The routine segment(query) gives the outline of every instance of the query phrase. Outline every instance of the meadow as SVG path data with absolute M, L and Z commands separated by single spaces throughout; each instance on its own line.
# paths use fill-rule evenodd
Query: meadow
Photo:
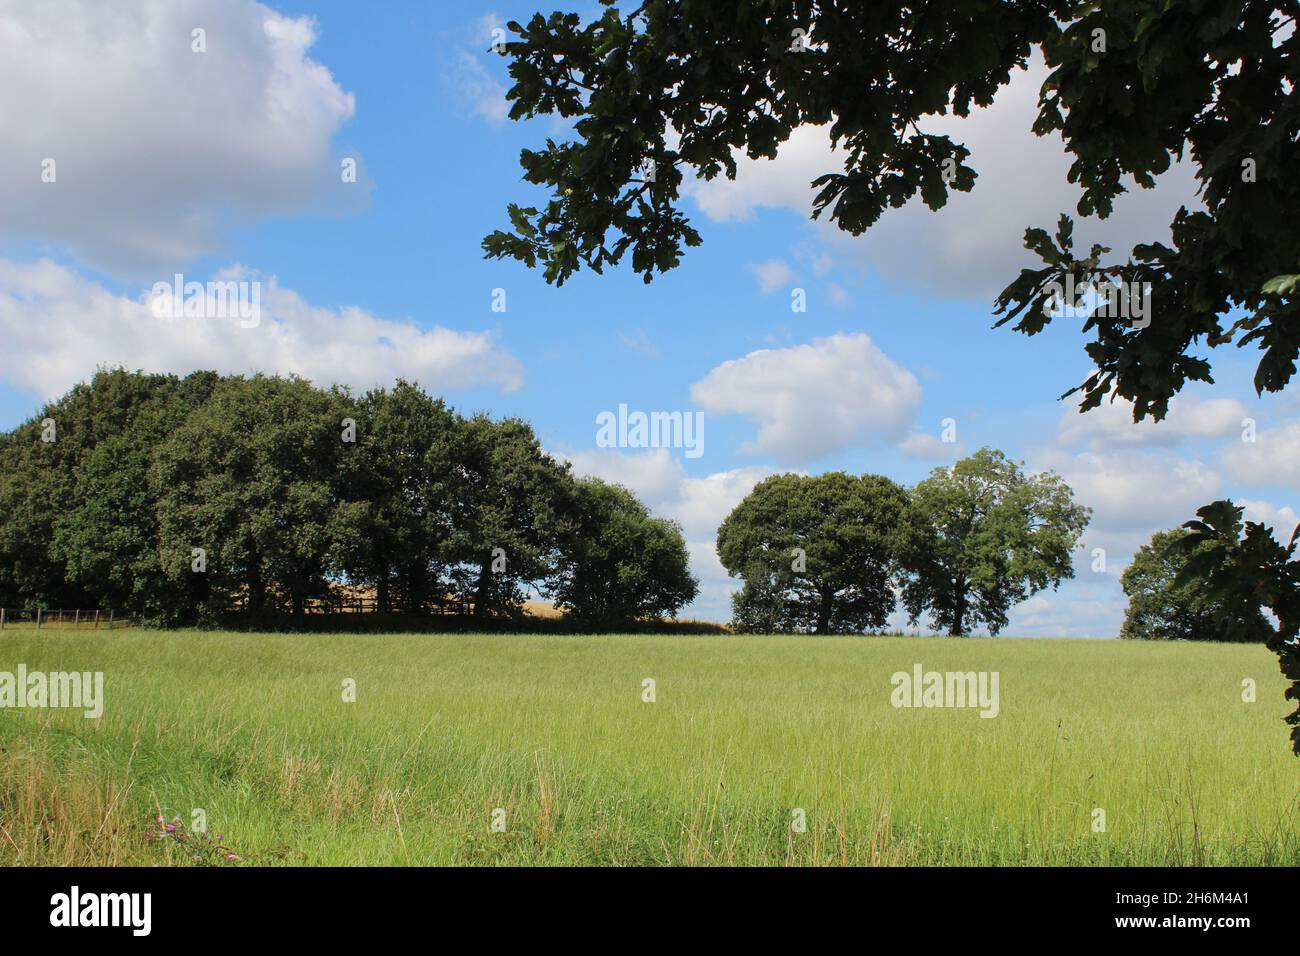
M 317 635 L 45 630 L 0 632 L 0 671 L 103 671 L 105 713 L 95 721 L 63 709 L 0 709 L 0 864 L 177 865 L 379 864 L 998 865 L 1297 865 L 1300 762 L 1289 752 L 1277 660 L 1260 646 L 1071 640 L 668 636 Z M 972 709 L 892 707 L 890 676 L 920 662 L 926 670 L 999 672 L 1000 712 L 989 720 Z M 157 815 L 190 827 L 198 809 L 221 847 L 154 836 Z M 1241 699 L 1245 678 L 1257 681 L 1257 702 Z M 644 701 L 646 678 L 654 680 L 654 702 Z

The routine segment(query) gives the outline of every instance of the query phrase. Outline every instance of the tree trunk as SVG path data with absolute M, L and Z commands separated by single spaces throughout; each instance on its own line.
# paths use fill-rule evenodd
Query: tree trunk
M 948 629 L 948 637 L 965 637 L 967 632 L 962 630 L 962 623 L 966 618 L 966 597 L 964 593 L 962 596 L 957 598 L 957 605 L 953 610 L 953 626 Z
M 957 594 L 954 610 L 954 616 L 950 627 L 949 636 L 964 636 L 963 626 L 967 605 L 964 581 L 960 580 L 955 583 Z
M 830 619 L 833 605 L 833 593 L 823 592 L 820 596 L 820 602 L 815 633 L 820 634 L 827 634 L 829 630 Z
M 254 574 L 247 579 L 245 608 L 248 612 L 257 613 L 263 609 L 265 596 L 260 575 Z
M 476 588 L 473 615 L 476 620 L 481 621 L 486 619 L 488 599 L 490 587 L 491 566 L 489 561 L 481 564 Z

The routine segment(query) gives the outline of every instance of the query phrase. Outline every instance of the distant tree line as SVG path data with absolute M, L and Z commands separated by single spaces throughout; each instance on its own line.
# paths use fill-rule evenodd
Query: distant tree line
M 1029 476 L 1000 452 L 985 448 L 947 468 L 939 468 L 909 491 L 886 477 L 832 472 L 818 476 L 778 475 L 759 483 L 718 528 L 717 551 L 727 571 L 745 582 L 733 598 L 733 624 L 738 630 L 768 632 L 855 633 L 881 629 L 901 602 L 913 624 L 928 613 L 931 626 L 953 635 L 965 635 L 983 624 L 994 636 L 1006 626 L 1011 606 L 1074 575 L 1072 554 L 1090 517 L 1090 509 L 1074 503 L 1071 488 L 1052 471 Z
M 1091 512 L 1074 502 L 1071 488 L 1052 472 L 1028 475 L 1000 452 L 985 448 L 949 467 L 940 467 L 910 490 L 881 475 L 834 472 L 813 476 L 782 473 L 759 483 L 718 528 L 717 549 L 724 568 L 744 584 L 733 597 L 733 629 L 759 633 L 858 633 L 881 630 L 900 606 L 914 625 L 926 615 L 931 628 L 962 636 L 983 625 L 994 636 L 1007 626 L 1010 608 L 1034 594 L 1074 576 L 1073 555 Z M 1266 643 L 1281 653 L 1291 652 L 1300 606 L 1290 596 L 1300 592 L 1300 561 L 1293 560 L 1300 529 L 1285 548 L 1265 526 L 1242 522 L 1242 508 L 1223 501 L 1202 511 L 1202 520 L 1157 534 L 1139 550 L 1121 578 L 1129 602 L 1119 637 L 1127 639 Z M 1279 594 L 1269 590 L 1278 579 L 1292 582 Z M 1278 626 L 1263 612 L 1273 609 Z
M 420 612 L 453 601 L 482 622 L 520 615 L 524 599 L 535 588 L 582 627 L 607 628 L 676 612 L 698 593 L 679 526 L 653 516 L 628 490 L 593 479 L 581 479 L 543 450 L 527 422 L 463 416 L 409 382 L 356 395 L 343 388 L 320 389 L 300 378 L 224 376 L 205 370 L 184 377 L 101 370 L 0 439 L 0 607 L 122 608 L 147 621 L 169 625 L 222 619 L 234 606 L 253 616 L 281 606 L 294 615 L 341 582 L 370 588 L 380 611 Z

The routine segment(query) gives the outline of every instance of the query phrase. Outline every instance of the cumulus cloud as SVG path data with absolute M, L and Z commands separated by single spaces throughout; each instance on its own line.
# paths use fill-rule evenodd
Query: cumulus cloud
M 1197 508 L 1222 496 L 1223 486 L 1220 474 L 1199 460 L 1161 452 L 1128 449 L 1105 452 L 1084 452 L 1073 455 L 1057 451 L 1037 455 L 1032 464 L 1040 468 L 1051 468 L 1059 473 L 1074 491 L 1076 501 L 1093 509 L 1092 520 L 1083 540 L 1086 548 L 1103 547 L 1108 553 L 1108 568 L 1123 567 L 1122 557 L 1130 555 L 1156 531 L 1178 526 L 1194 517 Z
M 749 466 L 699 477 L 688 476 L 680 460 L 663 448 L 642 452 L 630 452 L 614 449 L 600 449 L 575 453 L 564 456 L 573 463 L 575 472 L 620 484 L 637 494 L 656 515 L 677 520 L 688 538 L 712 541 L 721 522 L 758 482 L 779 472 L 766 466 Z
M 991 299 L 1026 266 L 1040 265 L 1021 244 L 1027 226 L 1054 226 L 1061 211 L 1075 216 L 1081 189 L 1067 180 L 1069 160 L 1059 136 L 1037 137 L 1030 130 L 1036 116 L 1038 91 L 1048 72 L 1037 57 L 1026 71 L 1017 71 L 988 108 L 974 110 L 966 120 L 952 115 L 925 118 L 919 125 L 926 133 L 945 134 L 972 150 L 968 162 L 979 174 L 972 193 L 951 192 L 947 206 L 934 213 L 917 198 L 898 209 L 887 210 L 875 226 L 859 238 L 849 237 L 823 219 L 819 231 L 838 261 L 870 267 L 891 280 L 935 294 Z M 721 222 L 751 219 L 762 208 L 784 208 L 808 217 L 815 192 L 810 184 L 819 174 L 842 171 L 845 153 L 831 150 L 827 126 L 797 128 L 773 160 L 752 160 L 737 152 L 738 174 L 736 180 L 691 181 L 685 189 L 708 218 Z M 1153 191 L 1135 187 L 1116 201 L 1115 210 L 1108 220 L 1087 219 L 1076 222 L 1076 248 L 1096 241 L 1112 247 L 1121 258 L 1136 242 L 1168 241 L 1168 226 L 1179 205 L 1198 206 L 1191 163 L 1182 161 L 1159 178 Z
M 689 178 L 683 183 L 682 191 L 693 199 L 709 218 L 718 222 L 749 221 L 760 208 L 786 208 L 803 215 L 811 214 L 814 192 L 809 184 L 815 177 L 825 172 L 838 170 L 844 159 L 831 151 L 826 127 L 805 126 L 794 129 L 775 160 L 751 160 L 741 151 L 734 152 L 738 165 L 737 176 L 733 181 L 722 176 L 710 181 Z
M 1174 528 L 1195 517 L 1196 508 L 1228 496 L 1244 507 L 1245 519 L 1269 524 L 1278 540 L 1286 542 L 1300 519 L 1293 505 L 1241 497 L 1225 478 L 1249 486 L 1300 485 L 1300 424 L 1259 433 L 1257 443 L 1242 443 L 1238 438 L 1246 408 L 1233 399 L 1200 400 L 1186 395 L 1173 401 L 1167 421 L 1156 426 L 1136 426 L 1129 420 L 1127 408 L 1103 406 L 1082 416 L 1071 411 L 1061 418 L 1058 440 L 1082 451 L 1058 447 L 1030 456 L 1034 469 L 1055 469 L 1075 491 L 1075 500 L 1094 509 L 1075 562 L 1077 579 L 1063 585 L 1059 594 L 1041 595 L 1019 606 L 1011 618 L 1011 633 L 1114 636 L 1127 603 L 1118 581 L 1136 551 L 1158 531 Z M 1230 437 L 1213 464 L 1174 449 L 1177 445 L 1219 437 Z M 1092 567 L 1094 547 L 1105 552 L 1105 571 L 1097 574 Z
M 663 449 L 641 452 L 602 449 L 566 455 L 577 474 L 593 476 L 622 485 L 635 493 L 656 516 L 670 518 L 679 522 L 687 543 L 691 569 L 700 581 L 700 595 L 683 614 L 719 621 L 730 620 L 730 597 L 740 584 L 727 575 L 718 558 L 715 547 L 717 527 L 758 482 L 778 472 L 763 466 L 745 467 L 712 474 L 701 478 L 688 476 L 680 461 Z
M 5 131 L 0 157 L 0 239 L 59 243 L 90 265 L 134 278 L 220 247 L 223 226 L 320 202 L 346 207 L 364 201 L 368 184 L 357 156 L 357 183 L 343 184 L 341 158 L 330 151 L 333 137 L 354 112 L 354 101 L 325 68 L 306 55 L 317 36 L 312 19 L 287 17 L 250 0 L 150 0 L 112 5 L 85 0 L 52 0 L 0 7 L 0 90 L 0 128 Z M 192 30 L 203 29 L 206 52 L 194 52 Z M 50 159 L 53 182 L 42 181 Z
M 759 350 L 717 366 L 691 387 L 691 399 L 708 414 L 743 414 L 758 423 L 757 438 L 741 447 L 743 452 L 770 454 L 782 462 L 796 464 L 813 461 L 843 449 L 891 443 L 903 439 L 921 399 L 921 387 L 913 375 L 887 357 L 866 334 L 838 334 L 795 347 Z
M 1300 422 L 1292 422 L 1280 427 L 1257 432 L 1254 442 L 1240 441 L 1226 445 L 1222 452 L 1223 465 L 1232 477 L 1247 486 L 1256 487 L 1282 486 L 1300 489 Z
M 260 282 L 260 324 L 243 329 L 240 318 L 159 318 L 148 292 L 135 299 L 120 296 L 48 259 L 26 264 L 0 259 L 0 339 L 7 343 L 6 361 L 0 365 L 0 376 L 12 385 L 49 398 L 61 394 L 101 364 L 155 372 L 187 373 L 199 367 L 226 373 L 295 373 L 319 382 L 365 387 L 407 377 L 434 391 L 489 385 L 511 392 L 522 383 L 522 367 L 513 356 L 496 345 L 490 333 L 457 331 L 442 327 L 423 329 L 408 320 L 381 319 L 357 307 L 327 308 L 313 305 L 272 278 L 260 279 L 235 266 L 219 275 L 218 280 Z
M 1229 398 L 1200 399 L 1189 396 L 1179 396 L 1171 400 L 1166 418 L 1158 423 L 1148 418 L 1135 424 L 1132 404 L 1123 400 L 1107 401 L 1083 414 L 1073 407 L 1063 413 L 1058 426 L 1058 439 L 1062 445 L 1086 448 L 1093 451 L 1129 447 L 1173 446 L 1190 441 L 1239 435 L 1249 412 L 1242 402 Z
M 666 448 L 642 452 L 626 452 L 614 449 L 599 449 L 568 454 L 558 453 L 572 463 L 576 474 L 594 477 L 624 486 L 633 492 L 659 516 L 666 517 L 664 505 L 675 501 L 681 496 L 686 474 L 680 462 L 671 456 Z
M 1195 509 L 1223 495 L 1222 480 L 1214 470 L 1195 458 L 1181 456 L 1167 449 L 1117 447 L 1109 450 L 1072 453 L 1057 448 L 1030 456 L 1033 470 L 1052 468 L 1072 487 L 1076 501 L 1094 510 L 1074 558 L 1076 578 L 1063 582 L 1058 590 L 1042 592 L 1016 606 L 1010 614 L 1007 633 L 1019 636 L 1116 637 L 1127 604 L 1120 581 L 1135 552 L 1158 531 L 1176 527 L 1195 516 Z

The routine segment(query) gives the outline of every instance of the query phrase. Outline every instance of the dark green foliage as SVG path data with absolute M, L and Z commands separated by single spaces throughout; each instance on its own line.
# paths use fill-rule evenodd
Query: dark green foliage
M 1300 645 L 1295 637 L 1300 631 L 1300 558 L 1295 557 L 1300 527 L 1295 528 L 1286 546 L 1281 545 L 1263 523 L 1242 521 L 1243 509 L 1224 499 L 1198 509 L 1198 519 L 1185 523 L 1188 533 L 1177 545 L 1187 560 L 1176 580 L 1176 586 L 1199 586 L 1220 607 L 1227 622 L 1253 609 L 1270 608 L 1278 622 L 1267 639 L 1267 647 L 1278 655 L 1281 671 L 1290 684 L 1284 696 L 1298 705 L 1285 719 L 1290 726 L 1293 751 L 1300 756 Z
M 205 582 L 218 611 L 234 597 L 251 612 L 262 611 L 274 585 L 300 615 L 307 598 L 324 593 L 338 516 L 338 489 L 342 458 L 356 447 L 341 441 L 342 421 L 353 409 L 345 394 L 316 390 L 307 380 L 258 376 L 223 378 L 207 401 L 158 447 L 151 476 L 160 527 L 160 559 L 163 571 L 173 582 Z M 194 548 L 205 552 L 206 571 L 197 574 L 194 569 Z
M 1300 35 L 1274 42 L 1296 11 L 1293 5 L 1251 2 L 1231 4 L 1201 0 L 1161 4 L 1125 0 L 1102 5 L 1047 36 L 1043 51 L 1053 71 L 1042 91 L 1037 133 L 1059 132 L 1074 159 L 1069 176 L 1085 188 L 1078 213 L 1107 215 L 1127 176 L 1146 187 L 1178 157 L 1188 156 L 1194 165 L 1205 211 L 1180 209 L 1172 224 L 1172 241 L 1137 245 L 1123 262 L 1075 261 L 1067 243 L 1053 247 L 1042 230 L 1029 230 L 1025 246 L 1039 253 L 1047 268 L 1023 273 L 998 299 L 1006 321 L 1020 317 L 1016 328 L 1032 334 L 1048 321 L 1041 313 L 1041 284 L 1070 271 L 1112 267 L 1122 278 L 1152 282 L 1151 325 L 1137 330 L 1121 319 L 1092 315 L 1083 327 L 1097 336 L 1086 348 L 1097 369 L 1081 386 L 1086 410 L 1115 392 L 1135 403 L 1135 417 L 1163 418 L 1169 399 L 1188 381 L 1211 381 L 1209 361 L 1192 353 L 1196 345 L 1254 344 L 1263 351 L 1254 381 L 1259 390 L 1279 391 L 1293 377 L 1300 338 L 1300 301 L 1265 291 L 1270 281 L 1300 263 L 1300 236 L 1293 227 L 1300 213 L 1300 185 L 1293 173 L 1300 163 L 1300 107 L 1286 88 L 1296 83 Z M 1089 53 L 1093 30 L 1106 30 L 1106 53 Z M 1228 327 L 1221 318 L 1235 308 L 1246 314 Z
M 918 193 L 931 209 L 945 205 L 949 186 L 967 192 L 976 179 L 964 146 L 917 128 L 920 117 L 937 111 L 966 115 L 974 105 L 988 105 L 1013 68 L 1026 63 L 1032 40 L 1052 29 L 1051 4 L 970 0 L 959 4 L 845 3 L 684 0 L 638 4 L 626 17 L 613 5 L 585 26 L 578 14 L 536 14 L 525 24 L 509 23 L 518 39 L 508 45 L 513 120 L 548 114 L 577 118 L 575 140 L 520 153 L 526 181 L 550 187 L 552 198 L 543 209 L 509 206 L 512 232 L 496 231 L 482 243 L 489 256 L 543 265 L 547 281 L 561 284 L 584 264 L 598 273 L 632 251 L 632 267 L 647 280 L 678 265 L 683 246 L 699 245 L 700 238 L 679 207 L 683 168 L 704 179 L 735 175 L 734 150 L 752 157 L 771 157 L 798 125 L 831 123 L 832 140 L 845 151 L 843 169 L 818 177 L 815 210 L 855 235 Z M 807 49 L 797 49 L 798 30 L 808 37 Z M 646 161 L 654 162 L 654 177 L 644 175 Z
M 147 480 L 151 449 L 158 437 L 204 400 L 212 380 L 201 372 L 180 381 L 171 376 L 133 374 L 120 370 L 101 370 L 13 431 L 0 436 L 0 600 L 5 606 L 58 607 L 132 606 L 147 614 L 157 610 L 145 597 L 151 586 L 142 580 L 156 567 L 157 529 L 147 498 Z
M 940 468 L 909 492 L 884 477 L 836 472 L 814 477 L 784 474 L 762 481 L 726 519 L 718 532 L 718 554 L 727 571 L 745 582 L 733 599 L 733 628 L 755 632 L 859 633 L 882 628 L 896 605 L 897 589 L 914 623 L 928 610 L 934 626 L 957 636 L 985 624 L 994 635 L 1005 626 L 1010 606 L 1073 575 L 1072 553 L 1091 513 L 1073 502 L 1071 490 L 1053 473 L 1027 477 L 999 452 L 984 449 L 948 469 Z
M 343 389 L 322 390 L 299 378 L 220 376 L 200 371 L 184 379 L 114 370 L 100 372 L 12 432 L 0 434 L 0 607 L 120 608 L 145 621 L 166 624 L 221 620 L 235 608 L 256 616 L 289 609 L 301 621 L 307 603 L 346 583 L 373 587 L 381 611 L 421 612 L 440 605 L 472 610 L 480 623 L 519 617 L 524 597 L 552 586 L 560 603 L 582 627 L 617 621 L 643 623 L 694 599 L 695 583 L 686 571 L 686 549 L 677 526 L 651 517 L 628 491 L 604 494 L 592 483 L 575 484 L 568 468 L 543 452 L 529 425 L 516 419 L 463 418 L 410 382 L 355 399 Z M 45 419 L 54 420 L 54 441 L 42 441 Z
M 1073 502 L 1071 489 L 1053 472 L 1027 476 L 1000 452 L 985 448 L 947 468 L 938 468 L 911 492 L 911 503 L 901 529 L 899 559 L 908 572 L 902 597 L 913 623 L 928 609 L 934 626 L 953 635 L 966 634 L 983 623 L 994 636 L 1006 625 L 1009 607 L 1042 590 L 1074 575 L 1072 553 L 1089 519 L 1090 510 Z
M 565 543 L 550 590 L 557 607 L 566 610 L 572 620 L 586 627 L 605 630 L 627 627 L 639 620 L 674 614 L 698 594 L 697 580 L 689 573 L 687 549 L 679 527 L 673 522 L 652 517 L 644 505 L 627 489 L 592 478 L 578 481 L 574 488 L 576 524 Z
M 572 527 L 572 480 L 567 467 L 543 452 L 530 426 L 516 418 L 496 422 L 481 414 L 460 423 L 454 478 L 457 490 L 452 506 L 450 532 L 445 549 L 454 591 L 462 603 L 472 604 L 475 616 L 481 619 L 493 614 L 517 617 L 529 590 L 538 588 L 553 571 L 562 542 Z
M 839 471 L 815 477 L 786 474 L 765 479 L 735 508 L 719 528 L 716 548 L 727 573 L 744 579 L 744 586 L 733 598 L 733 626 L 741 631 L 766 632 L 860 633 L 882 628 L 895 606 L 895 533 L 908 501 L 905 491 L 889 479 L 875 475 L 854 476 Z
M 1178 580 L 1189 559 L 1182 543 L 1189 532 L 1182 530 L 1156 532 L 1150 543 L 1139 549 L 1123 576 L 1123 588 L 1130 601 L 1119 637 L 1127 639 L 1168 640 L 1197 640 L 1265 643 L 1273 633 L 1273 629 L 1257 604 L 1248 602 L 1235 606 L 1225 605 L 1220 597 L 1209 592 L 1200 579 Z M 1196 549 L 1204 554 L 1214 546 L 1203 542 Z
M 391 391 L 375 388 L 358 401 L 356 411 L 356 450 L 343 459 L 340 511 L 336 532 L 337 560 L 350 580 L 374 587 L 380 610 L 420 611 L 444 595 L 441 585 L 452 521 L 452 503 L 456 496 L 455 453 L 461 421 L 442 401 L 431 398 L 416 386 L 401 380 Z

